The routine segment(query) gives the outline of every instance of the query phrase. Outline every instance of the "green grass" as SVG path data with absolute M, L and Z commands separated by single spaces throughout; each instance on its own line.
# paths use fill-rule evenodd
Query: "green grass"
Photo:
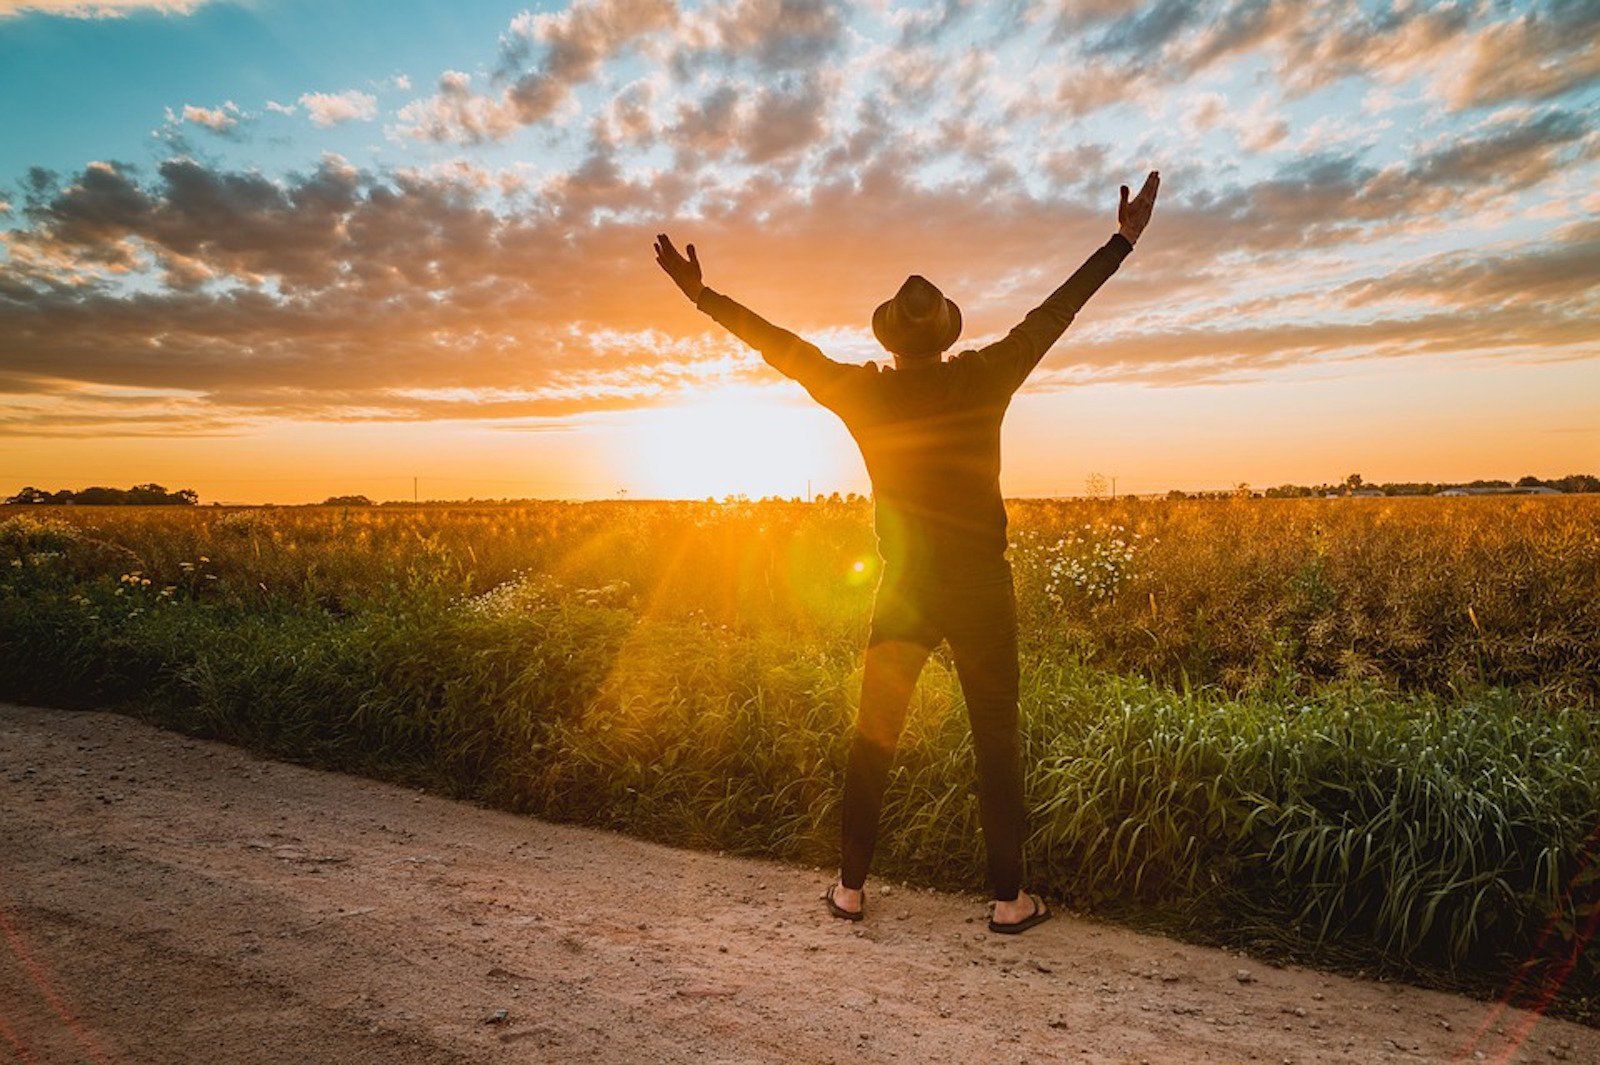
M 828 549 L 791 529 L 780 552 L 761 546 L 779 523 L 693 530 L 714 564 L 673 568 L 685 541 L 673 528 L 587 526 L 556 523 L 544 555 L 524 543 L 526 575 L 492 587 L 452 548 L 412 527 L 410 547 L 384 527 L 363 529 L 382 546 L 362 552 L 357 529 L 272 515 L 197 526 L 187 514 L 169 524 L 170 559 L 152 559 L 148 528 L 123 536 L 26 517 L 0 520 L 0 697 L 65 705 L 121 707 L 161 723 L 301 760 L 422 783 L 452 795 L 675 843 L 828 865 L 835 857 L 836 805 L 859 675 L 859 643 L 869 589 L 844 578 L 831 588 L 773 582 L 774 556 L 809 572 Z M 1311 678 L 1291 651 L 1239 686 L 1110 668 L 1048 625 L 1055 606 L 1024 578 L 1024 723 L 1031 813 L 1030 882 L 1079 906 L 1226 940 L 1255 942 L 1264 927 L 1291 950 L 1504 986 L 1523 978 L 1535 993 L 1559 978 L 1564 1010 L 1584 1016 L 1600 1001 L 1600 975 L 1585 937 L 1600 915 L 1595 835 L 1600 807 L 1600 726 L 1580 684 L 1453 683 L 1435 688 L 1362 676 Z M 964 889 L 980 887 L 982 863 L 968 739 L 953 670 L 938 656 L 920 686 L 885 807 L 878 871 L 915 882 Z

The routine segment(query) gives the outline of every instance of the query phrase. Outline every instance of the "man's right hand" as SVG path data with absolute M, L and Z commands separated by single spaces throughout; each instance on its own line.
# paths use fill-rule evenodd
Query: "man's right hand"
M 1150 220 L 1160 184 L 1159 171 L 1151 171 L 1137 196 L 1130 200 L 1128 187 L 1124 185 L 1120 188 L 1119 221 L 1119 233 L 1132 244 L 1136 242 Z
M 697 258 L 695 246 L 691 243 L 686 246 L 687 258 L 678 252 L 667 235 L 659 233 L 654 246 L 657 262 L 673 281 L 691 301 L 697 302 L 704 288 L 701 266 Z

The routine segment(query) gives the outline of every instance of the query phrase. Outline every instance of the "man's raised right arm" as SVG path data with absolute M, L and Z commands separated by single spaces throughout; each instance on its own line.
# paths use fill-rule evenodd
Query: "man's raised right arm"
M 679 254 L 666 234 L 659 234 L 655 247 L 657 262 L 699 310 L 706 314 L 759 353 L 769 365 L 803 385 L 819 402 L 828 403 L 824 396 L 832 386 L 861 368 L 839 363 L 826 357 L 819 348 L 788 330 L 775 325 L 731 298 L 705 285 L 694 245 L 686 245 L 687 257 Z

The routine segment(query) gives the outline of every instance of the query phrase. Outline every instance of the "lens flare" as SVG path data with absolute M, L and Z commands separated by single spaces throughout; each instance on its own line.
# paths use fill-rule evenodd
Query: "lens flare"
M 878 560 L 872 557 L 859 557 L 850 562 L 846 568 L 844 576 L 846 584 L 851 587 L 861 587 L 869 585 L 875 580 L 877 574 Z

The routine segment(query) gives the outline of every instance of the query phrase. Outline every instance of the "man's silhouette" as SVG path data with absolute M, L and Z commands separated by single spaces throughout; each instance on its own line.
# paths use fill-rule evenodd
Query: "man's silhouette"
M 882 572 L 873 610 L 856 731 L 850 749 L 843 799 L 840 879 L 826 894 L 830 913 L 858 921 L 889 769 L 917 678 L 933 648 L 943 641 L 950 646 L 966 702 L 976 755 L 980 812 L 995 907 L 989 927 L 996 932 L 1021 932 L 1050 916 L 1043 902 L 1020 891 L 1025 818 L 1018 720 L 1017 623 L 999 478 L 1001 423 L 1012 396 L 1085 303 L 1117 269 L 1150 220 L 1160 176 L 1152 171 L 1136 198 L 1121 187 L 1118 232 L 1002 340 L 944 359 L 961 331 L 961 312 L 930 281 L 914 275 L 872 315 L 873 332 L 894 358 L 894 366 L 840 364 L 826 357 L 818 348 L 704 285 L 694 244 L 683 257 L 664 233 L 654 246 L 658 263 L 696 305 L 840 416 L 860 447 L 872 484 Z

